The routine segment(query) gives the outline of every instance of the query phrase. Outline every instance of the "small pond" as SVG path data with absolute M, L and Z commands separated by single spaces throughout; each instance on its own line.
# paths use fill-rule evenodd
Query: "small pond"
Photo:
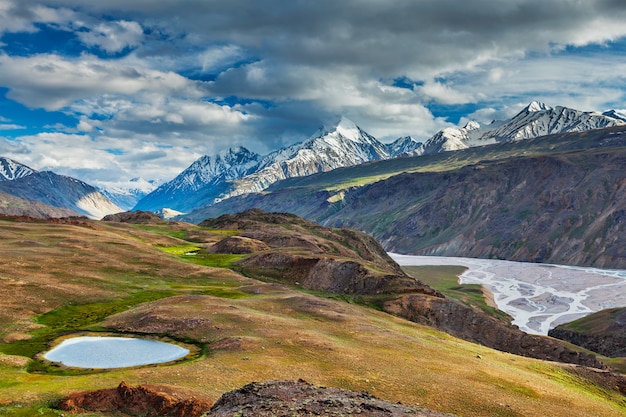
M 173 344 L 148 339 L 120 337 L 82 336 L 66 339 L 42 356 L 47 360 L 53 362 L 57 362 L 70 367 L 102 369 L 129 367 L 168 362 L 182 358 L 188 354 L 189 350 Z

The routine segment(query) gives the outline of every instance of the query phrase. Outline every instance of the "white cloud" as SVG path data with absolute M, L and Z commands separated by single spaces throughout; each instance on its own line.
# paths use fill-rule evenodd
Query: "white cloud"
M 114 61 L 102 60 L 90 55 L 83 55 L 75 60 L 54 54 L 45 54 L 26 57 L 14 57 L 0 54 L 0 84 L 9 88 L 8 97 L 34 108 L 44 108 L 48 110 L 59 110 L 77 101 L 101 95 L 116 94 L 129 96 L 146 91 L 155 91 L 167 95 L 178 94 L 196 98 L 202 95 L 193 82 L 173 72 L 163 72 L 151 69 L 125 65 L 122 60 Z
M 88 46 L 96 46 L 109 53 L 113 53 L 121 51 L 125 49 L 138 46 L 143 38 L 143 28 L 136 22 L 132 21 L 120 20 L 121 21 L 107 22 L 98 24 L 92 27 L 90 31 L 79 31 L 77 34 L 81 41 Z
M 15 130 L 24 129 L 27 127 L 19 125 L 15 124 L 6 124 L 0 123 L 0 130 Z
M 423 85 L 414 87 L 414 90 L 419 94 L 423 96 L 426 102 L 433 100 L 439 103 L 448 104 L 463 104 L 472 102 L 476 99 L 469 94 L 462 93 L 449 86 L 437 81 L 428 81 Z

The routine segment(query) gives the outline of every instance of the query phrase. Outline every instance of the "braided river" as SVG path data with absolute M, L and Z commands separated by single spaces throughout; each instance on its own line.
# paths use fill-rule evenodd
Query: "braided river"
M 603 309 L 626 306 L 626 270 L 616 270 L 571 266 L 470 258 L 402 255 L 390 253 L 391 257 L 402 266 L 448 265 L 459 265 L 469 268 L 459 277 L 460 283 L 481 285 L 493 294 L 494 301 L 498 308 L 513 317 L 513 323 L 527 333 L 547 335 L 550 329 L 560 324 L 572 321 Z

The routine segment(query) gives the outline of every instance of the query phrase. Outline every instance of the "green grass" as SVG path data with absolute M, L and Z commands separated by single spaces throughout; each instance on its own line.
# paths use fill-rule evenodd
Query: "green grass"
M 564 329 L 580 333 L 591 334 L 603 334 L 607 333 L 610 326 L 615 322 L 615 318 L 620 314 L 623 313 L 626 308 L 612 308 L 599 311 L 571 322 L 558 326 Z M 617 329 L 611 333 L 619 333 L 620 329 Z
M 459 276 L 468 268 L 460 266 L 407 266 L 403 268 L 405 272 L 444 294 L 445 296 L 459 301 L 466 305 L 479 308 L 488 314 L 507 322 L 511 322 L 511 317 L 504 312 L 487 304 L 481 285 L 475 284 L 459 284 Z
M 233 263 L 243 258 L 248 255 L 234 254 L 215 254 L 209 253 L 198 246 L 190 245 L 181 245 L 183 246 L 165 247 L 158 247 L 161 250 L 179 257 L 179 258 L 192 263 L 203 266 L 221 268 L 229 268 L 233 267 Z
M 159 247 L 157 248 L 167 253 L 172 254 L 178 256 L 187 256 L 187 254 L 199 252 L 202 248 L 194 245 L 181 245 L 183 246 L 163 247 Z

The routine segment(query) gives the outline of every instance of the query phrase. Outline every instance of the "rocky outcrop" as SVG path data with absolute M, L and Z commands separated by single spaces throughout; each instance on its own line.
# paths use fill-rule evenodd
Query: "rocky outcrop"
M 314 386 L 302 380 L 296 381 L 276 381 L 261 383 L 251 383 L 237 390 L 224 394 L 214 405 L 207 417 L 230 417 L 234 416 L 249 417 L 281 417 L 359 415 L 371 417 L 399 417 L 408 415 L 418 417 L 454 417 L 449 414 L 444 414 L 416 407 L 396 403 L 392 403 L 378 399 L 365 392 L 360 393 L 332 388 Z
M 377 241 L 370 236 L 357 230 L 330 228 L 322 226 L 289 213 L 283 213 L 267 212 L 254 208 L 235 214 L 229 214 L 201 221 L 200 226 L 211 229 L 223 229 L 235 231 L 237 236 L 245 237 L 263 242 L 273 249 L 280 251 L 305 251 L 310 254 L 314 254 L 352 259 L 361 262 L 368 262 L 374 265 L 380 270 L 399 275 L 405 275 L 397 263 L 393 261 Z
M 252 256 L 236 263 L 246 275 L 257 278 L 273 278 L 282 282 L 311 290 L 340 294 L 370 295 L 383 294 L 394 294 L 400 292 L 415 292 L 437 296 L 443 295 L 419 281 L 405 275 L 378 273 L 357 262 L 349 260 L 340 260 L 322 257 L 299 256 L 287 253 L 279 253 L 271 252 Z
M 270 250 L 270 247 L 263 242 L 258 240 L 242 236 L 231 236 L 221 240 L 209 248 L 209 252 L 220 254 L 248 254 Z
M 93 411 L 107 413 L 113 412 L 133 416 L 155 417 L 159 416 L 176 417 L 200 417 L 211 408 L 209 403 L 194 397 L 184 399 L 150 386 L 130 386 L 122 382 L 117 388 L 75 393 L 62 400 L 58 406 L 61 410 L 73 412 L 82 412 Z
M 121 415 L 154 417 L 158 416 L 189 417 L 234 417 L 290 417 L 352 415 L 356 414 L 372 417 L 399 417 L 409 415 L 417 417 L 454 417 L 450 414 L 444 414 L 417 407 L 384 401 L 376 398 L 365 392 L 358 392 L 315 386 L 303 380 L 285 381 L 255 382 L 225 394 L 210 408 L 209 404 L 194 397 L 181 399 L 146 386 L 130 386 L 122 382 L 116 389 L 107 389 L 73 394 L 61 401 L 59 408 L 73 413 L 93 411 Z
M 430 297 L 419 294 L 407 294 L 386 302 L 383 306 L 384 311 L 415 322 L 433 326 L 459 338 L 476 342 L 498 350 L 523 356 L 552 361 L 575 364 L 602 369 L 607 367 L 592 354 L 576 351 L 551 338 L 535 335 L 531 335 L 521 331 L 515 326 L 508 324 L 480 311 L 463 305 L 449 299 Z

